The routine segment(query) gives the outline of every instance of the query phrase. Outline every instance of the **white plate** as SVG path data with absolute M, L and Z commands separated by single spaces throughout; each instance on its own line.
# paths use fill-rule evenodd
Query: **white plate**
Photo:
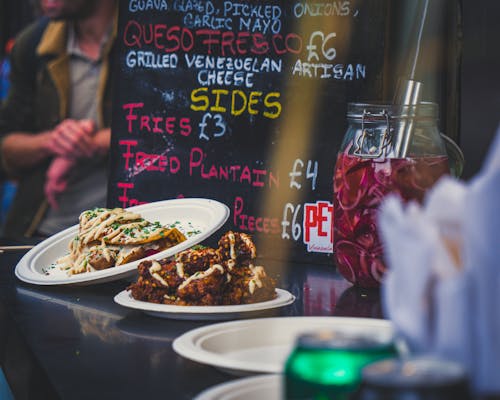
M 282 381 L 283 375 L 272 375 L 263 375 L 238 379 L 230 382 L 217 385 L 200 393 L 194 400 L 283 400 Z
M 171 256 L 178 252 L 186 249 L 206 239 L 223 225 L 229 216 L 229 207 L 215 200 L 187 198 L 188 199 L 176 199 L 150 203 L 129 208 L 129 210 L 139 213 L 145 219 L 153 222 L 157 221 L 165 225 L 176 223 L 176 227 L 189 237 L 186 241 L 163 251 L 148 257 L 150 259 L 159 259 Z M 112 268 L 69 276 L 66 272 L 55 268 L 48 269 L 57 259 L 68 253 L 68 244 L 78 232 L 78 224 L 60 232 L 41 242 L 27 253 L 18 263 L 15 270 L 16 276 L 21 280 L 28 283 L 40 285 L 92 284 L 121 279 L 135 274 L 137 266 L 143 259 Z
M 277 297 L 272 300 L 251 304 L 218 306 L 183 306 L 159 304 L 135 300 L 131 295 L 130 291 L 124 290 L 115 296 L 114 301 L 123 306 L 143 311 L 147 314 L 158 317 L 174 319 L 201 320 L 215 320 L 234 319 L 249 316 L 273 309 L 285 306 L 292 303 L 295 299 L 293 295 L 287 291 L 282 289 L 276 289 Z
M 390 340 L 393 336 L 393 329 L 391 323 L 386 320 L 363 318 L 337 317 L 280 317 L 276 318 L 263 318 L 214 324 L 189 331 L 173 341 L 173 350 L 184 357 L 197 362 L 214 366 L 227 372 L 238 375 L 245 375 L 259 373 L 282 373 L 286 359 L 295 345 L 296 338 L 303 333 L 324 330 L 341 329 L 348 333 L 368 332 L 384 340 Z

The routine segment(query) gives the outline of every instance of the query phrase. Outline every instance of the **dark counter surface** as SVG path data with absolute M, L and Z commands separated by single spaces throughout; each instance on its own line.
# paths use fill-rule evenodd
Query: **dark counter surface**
M 16 399 L 141 399 L 152 398 L 175 399 L 191 399 L 208 387 L 238 378 L 213 367 L 190 361 L 176 354 L 172 348 L 173 339 L 190 330 L 216 322 L 203 322 L 157 318 L 120 306 L 113 301 L 114 296 L 126 288 L 128 282 L 124 280 L 88 286 L 39 286 L 23 283 L 14 276 L 15 267 L 24 252 L 7 252 L 0 255 L 0 364 Z M 278 278 L 278 286 L 292 292 L 297 298 L 293 304 L 262 316 L 345 316 L 382 318 L 378 290 L 357 290 L 336 273 L 333 267 L 322 265 L 284 264 L 279 262 L 264 261 L 267 271 Z

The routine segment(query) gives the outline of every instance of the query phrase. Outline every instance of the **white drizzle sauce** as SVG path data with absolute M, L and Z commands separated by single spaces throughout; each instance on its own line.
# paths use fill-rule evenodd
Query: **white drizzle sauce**
M 254 293 L 256 288 L 262 288 L 263 284 L 260 278 L 265 276 L 265 271 L 263 267 L 261 266 L 257 266 L 249 265 L 249 268 L 252 273 L 252 276 L 248 284 L 249 291 L 252 295 Z
M 102 249 L 102 253 L 105 258 L 107 262 L 110 262 L 111 258 L 111 254 L 108 248 L 107 248 L 105 243 L 103 239 L 101 242 Z
M 149 269 L 150 274 L 152 274 L 161 271 L 162 268 L 160 263 L 156 261 L 152 261 L 152 264 L 150 268 Z
M 252 259 L 256 258 L 256 248 L 252 241 L 251 240 L 247 235 L 240 235 L 240 237 L 248 248 L 251 250 L 251 257 Z
M 153 260 L 152 265 L 149 269 L 149 271 L 152 277 L 158 281 L 164 286 L 169 286 L 168 283 L 157 273 L 162 270 L 161 264 L 156 261 L 154 261 Z
M 184 269 L 184 264 L 180 262 L 178 262 L 176 263 L 176 267 L 177 275 L 182 278 L 186 277 L 185 276 Z
M 230 257 L 233 261 L 234 260 L 236 259 L 235 246 L 235 236 L 233 232 L 230 232 L 228 235 L 229 242 L 230 248 Z
M 227 264 L 229 271 L 233 270 L 234 266 L 236 265 L 235 260 L 231 259 L 227 261 Z
M 223 267 L 219 264 L 215 264 L 206 270 L 192 275 L 183 282 L 178 288 L 178 289 L 182 289 L 190 283 L 195 280 L 201 279 L 205 278 L 209 276 L 217 270 L 218 270 L 222 273 L 224 273 L 225 272 Z
M 113 229 L 108 234 L 115 236 L 123 231 L 123 225 L 119 225 L 118 229 L 112 228 L 111 225 L 118 221 L 133 221 L 141 218 L 142 217 L 138 214 L 127 212 L 112 213 L 111 211 L 105 211 L 98 217 L 88 220 L 82 219 L 80 240 L 83 245 L 99 238 L 102 233 L 106 228 L 110 227 Z M 136 223 L 132 224 L 137 226 Z

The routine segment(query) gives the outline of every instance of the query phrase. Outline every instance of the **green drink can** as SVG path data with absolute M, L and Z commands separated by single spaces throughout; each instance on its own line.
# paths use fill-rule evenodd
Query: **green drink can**
M 361 384 L 361 372 L 362 368 L 372 362 L 384 359 L 397 357 L 398 353 L 392 336 L 385 335 L 381 336 L 368 332 L 339 331 L 333 331 L 303 334 L 297 340 L 296 347 L 288 358 L 285 367 L 285 396 L 287 400 L 350 400 Z

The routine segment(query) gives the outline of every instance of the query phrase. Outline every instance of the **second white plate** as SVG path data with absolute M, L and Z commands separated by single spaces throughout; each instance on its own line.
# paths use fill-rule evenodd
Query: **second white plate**
M 119 304 L 126 307 L 143 311 L 145 313 L 157 317 L 175 319 L 200 320 L 223 320 L 240 318 L 249 316 L 273 309 L 285 306 L 292 303 L 295 299 L 293 295 L 287 291 L 282 289 L 276 289 L 277 297 L 272 300 L 250 304 L 219 306 L 184 306 L 160 304 L 135 300 L 131 295 L 130 291 L 124 290 L 115 296 L 114 301 Z
M 389 340 L 394 336 L 392 325 L 388 320 L 361 318 L 337 317 L 279 317 L 277 318 L 263 318 L 228 322 L 215 324 L 191 330 L 177 338 L 173 343 L 173 348 L 179 355 L 197 362 L 210 365 L 236 375 L 245 375 L 259 373 L 282 373 L 286 359 L 295 345 L 296 338 L 302 333 L 326 330 L 341 329 L 345 332 L 360 333 L 369 333 L 383 340 Z

